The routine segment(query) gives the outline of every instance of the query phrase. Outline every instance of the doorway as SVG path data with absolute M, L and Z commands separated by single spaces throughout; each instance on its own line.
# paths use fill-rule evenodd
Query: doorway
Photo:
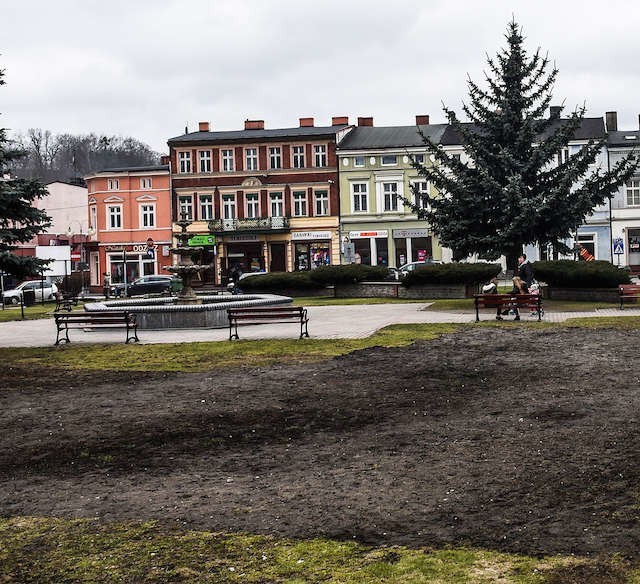
M 286 271 L 286 262 L 285 243 L 274 243 L 270 245 L 270 253 L 271 259 L 269 271 L 273 272 L 274 271 L 282 272 Z

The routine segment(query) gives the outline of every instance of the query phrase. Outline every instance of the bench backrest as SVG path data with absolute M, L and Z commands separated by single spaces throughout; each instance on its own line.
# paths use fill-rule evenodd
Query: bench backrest
M 298 315 L 306 311 L 306 309 L 302 307 L 282 306 L 270 306 L 266 307 L 257 307 L 229 308 L 227 311 L 230 316 L 257 314 L 263 314 L 267 315 L 276 313 L 281 314 L 287 314 Z
M 619 287 L 619 295 L 640 295 L 640 284 L 620 284 Z
M 82 312 L 56 313 L 55 312 L 54 317 L 56 321 L 78 322 L 130 322 L 135 321 L 135 314 L 125 311 L 112 311 L 98 312 L 84 311 Z
M 514 304 L 520 306 L 525 306 L 538 305 L 541 301 L 540 295 L 534 294 L 482 294 L 473 296 L 477 305 L 481 307 L 497 307 L 507 303 Z

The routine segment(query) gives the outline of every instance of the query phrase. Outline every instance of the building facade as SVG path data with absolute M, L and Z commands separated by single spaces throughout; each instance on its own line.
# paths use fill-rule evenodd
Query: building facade
M 174 219 L 185 217 L 193 222 L 189 227 L 195 243 L 204 247 L 201 263 L 212 265 L 211 273 L 204 276 L 217 284 L 224 283 L 230 271 L 238 269 L 243 272 L 308 270 L 340 262 L 339 209 L 336 144 L 351 128 L 346 117 L 333 117 L 331 126 L 316 127 L 313 118 L 300 118 L 298 128 L 266 129 L 262 120 L 247 120 L 243 131 L 211 131 L 208 122 L 200 122 L 198 131 L 169 139 Z
M 156 166 L 108 169 L 85 176 L 88 193 L 88 209 L 89 239 L 86 245 L 89 268 L 90 284 L 94 289 L 102 285 L 104 274 L 109 274 L 112 283 L 132 282 L 136 278 L 143 275 L 158 274 L 169 275 L 163 268 L 172 264 L 173 259 L 170 250 L 172 243 L 172 212 L 169 167 L 165 164 Z
M 433 194 L 432 185 L 420 176 L 410 163 L 415 160 L 427 165 L 432 163 L 426 156 L 423 141 L 416 126 L 433 141 L 439 142 L 447 124 L 430 125 L 428 116 L 416 116 L 416 125 L 392 127 L 374 127 L 372 118 L 358 118 L 358 124 L 338 145 L 340 192 L 340 226 L 343 248 L 349 252 L 343 259 L 344 263 L 356 262 L 371 265 L 398 267 L 408 262 L 442 258 L 442 250 L 426 222 L 418 218 L 402 199 L 414 200 L 411 186 L 416 185 L 419 192 Z

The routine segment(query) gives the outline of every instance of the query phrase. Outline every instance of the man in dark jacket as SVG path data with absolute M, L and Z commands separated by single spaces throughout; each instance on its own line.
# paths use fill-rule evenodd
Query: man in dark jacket
M 527 284 L 527 287 L 531 286 L 534 279 L 532 266 L 524 253 L 519 256 L 518 261 L 518 277 Z

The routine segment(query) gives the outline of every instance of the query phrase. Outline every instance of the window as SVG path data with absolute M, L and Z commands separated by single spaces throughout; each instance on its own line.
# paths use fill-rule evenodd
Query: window
M 152 187 L 152 179 L 150 178 L 141 178 L 140 181 L 140 189 L 145 190 L 151 189 Z
M 425 156 L 424 154 L 413 154 L 412 157 L 413 157 L 413 161 L 419 164 L 424 164 Z
M 558 152 L 556 156 L 558 165 L 564 163 L 568 160 L 569 156 L 569 151 L 567 147 L 563 148 Z
M 368 212 L 368 187 L 367 183 L 352 183 L 352 211 L 355 213 Z
M 305 159 L 304 150 L 305 150 L 304 146 L 293 146 L 292 150 L 293 156 L 293 168 L 305 168 Z
M 245 159 L 246 161 L 245 170 L 249 171 L 253 171 L 258 170 L 258 153 L 257 148 L 246 148 L 245 151 Z
M 119 190 L 119 179 L 108 179 L 107 184 L 108 191 L 109 190 Z
M 108 229 L 122 229 L 122 206 L 118 205 L 107 206 L 108 225 Z
M 383 166 L 387 166 L 396 165 L 397 163 L 397 156 L 393 155 L 383 155 L 381 158 L 381 163 Z
M 317 167 L 323 167 L 327 166 L 327 150 L 326 145 L 314 145 L 314 165 Z
M 329 206 L 328 191 L 317 191 L 314 193 L 315 203 L 315 216 L 322 216 L 329 215 Z
M 270 193 L 270 215 L 273 217 L 283 217 L 284 215 L 283 195 L 280 191 L 276 193 Z
M 212 195 L 208 194 L 203 194 L 199 196 L 199 216 L 200 220 L 207 221 L 213 219 L 213 199 Z
M 428 198 L 429 183 L 426 181 L 415 181 L 414 186 L 416 191 L 415 196 L 415 205 L 420 209 L 425 209 L 428 207 L 427 196 Z
M 234 219 L 236 216 L 236 212 L 235 195 L 222 195 L 223 215 L 223 219 Z
M 293 191 L 293 215 L 297 217 L 307 216 L 307 195 L 306 191 Z
M 191 220 L 193 219 L 193 202 L 191 196 L 179 196 L 178 203 L 179 201 L 179 218 L 180 220 L 184 219 Z
M 259 218 L 259 197 L 258 193 L 248 193 L 245 195 L 246 205 L 246 218 Z
M 140 228 L 148 228 L 155 227 L 155 205 L 145 204 L 140 206 Z
M 365 165 L 365 156 L 355 156 L 353 159 L 353 163 L 354 167 L 364 167 Z
M 190 152 L 179 152 L 179 173 L 191 173 L 191 156 Z
M 212 168 L 211 163 L 211 151 L 206 150 L 204 151 L 200 151 L 199 154 L 200 159 L 199 162 L 199 169 L 201 173 L 210 173 Z
M 626 202 L 627 206 L 633 206 L 640 205 L 640 179 L 634 179 L 626 182 Z
M 397 198 L 398 194 L 398 182 L 382 182 L 383 192 L 383 209 L 385 212 L 394 211 L 398 210 Z
M 234 151 L 231 149 L 222 149 L 222 172 L 230 172 L 234 170 Z
M 269 164 L 271 169 L 278 169 L 282 168 L 281 147 L 269 147 Z
M 595 234 L 579 234 L 577 238 L 577 242 L 582 245 L 583 248 L 586 249 L 589 254 L 594 257 L 596 256 L 596 245 Z M 578 261 L 586 261 L 584 257 L 578 254 Z

